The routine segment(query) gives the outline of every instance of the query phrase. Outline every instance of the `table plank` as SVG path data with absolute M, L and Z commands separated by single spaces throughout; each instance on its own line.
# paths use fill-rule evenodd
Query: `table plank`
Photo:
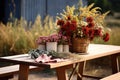
M 27 56 L 23 58 L 21 57 L 14 58 L 10 59 L 5 57 L 6 58 L 0 57 L 0 61 L 4 62 L 8 62 L 18 64 L 23 64 L 33 66 L 37 66 L 45 68 L 50 68 L 50 65 L 46 63 L 39 63 L 35 62 L 35 60 L 30 58 Z M 28 55 L 27 53 L 26 55 Z M 12 56 L 11 55 L 11 57 L 12 57 Z

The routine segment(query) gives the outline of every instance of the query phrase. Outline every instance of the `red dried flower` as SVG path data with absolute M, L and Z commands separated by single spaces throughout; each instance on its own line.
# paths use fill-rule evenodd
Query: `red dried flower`
M 86 20 L 88 22 L 92 22 L 93 20 L 93 18 L 91 17 L 87 17 Z
M 88 23 L 87 27 L 92 28 L 96 25 L 92 22 L 91 22 L 89 23 Z
M 58 20 L 57 23 L 57 25 L 63 26 L 64 25 L 64 21 L 62 20 Z
M 89 33 L 90 40 L 93 40 L 94 38 L 94 31 L 95 30 L 91 29 L 90 28 Z
M 87 35 L 88 37 L 89 33 L 89 28 L 87 27 L 82 27 L 83 34 Z
M 65 36 L 69 37 L 70 36 L 72 35 L 70 31 L 68 29 L 65 34 Z
M 70 24 L 70 22 L 68 21 L 62 26 L 62 30 L 67 30 L 69 28 Z
M 108 41 L 110 36 L 109 35 L 107 32 L 103 37 L 103 39 L 106 43 Z
M 71 21 L 67 21 L 61 28 L 60 32 L 64 35 L 67 36 L 71 36 L 74 30 L 76 30 L 77 26 L 76 22 L 75 21 L 69 22 Z
M 74 20 L 72 20 L 71 23 L 73 25 L 76 27 L 77 27 L 77 22 Z
M 101 28 L 97 29 L 94 30 L 94 35 L 97 36 L 102 36 Z
M 76 25 L 72 24 L 69 26 L 69 28 L 72 33 L 75 29 L 76 31 L 77 26 L 76 28 Z

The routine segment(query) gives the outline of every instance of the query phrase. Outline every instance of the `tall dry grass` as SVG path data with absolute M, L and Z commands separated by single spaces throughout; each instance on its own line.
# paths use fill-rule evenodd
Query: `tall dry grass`
M 56 27 L 55 23 L 53 19 L 51 17 L 47 16 L 43 22 L 42 21 L 40 16 L 37 16 L 37 17 L 34 23 L 32 24 L 31 22 L 29 23 L 25 20 L 22 18 L 19 20 L 15 19 L 14 22 L 9 22 L 5 25 L 2 23 L 0 23 L 0 56 L 10 55 L 17 54 L 26 53 L 31 49 L 33 49 L 37 47 L 36 42 L 35 44 L 36 39 L 40 36 L 47 36 L 53 33 L 56 33 L 55 27 Z

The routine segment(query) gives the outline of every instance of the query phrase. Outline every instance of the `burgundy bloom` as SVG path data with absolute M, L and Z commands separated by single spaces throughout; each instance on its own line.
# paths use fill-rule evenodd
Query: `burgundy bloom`
M 70 25 L 70 22 L 68 21 L 61 27 L 62 29 L 63 30 L 67 30 Z
M 93 22 L 93 18 L 91 17 L 87 17 L 86 20 L 88 22 Z
M 89 40 L 90 39 L 91 42 L 94 38 L 94 36 L 90 36 Z
M 71 37 L 71 33 L 68 29 L 65 33 L 65 36 L 69 37 L 70 35 Z
M 99 29 L 95 29 L 94 31 L 94 35 L 98 36 L 102 36 L 101 29 L 100 27 Z
M 64 25 L 64 21 L 62 20 L 58 20 L 57 23 L 57 25 L 63 26 Z
M 71 32 L 75 30 L 76 30 L 76 26 L 73 24 L 72 23 L 69 27 L 69 28 Z
M 88 23 L 87 27 L 92 28 L 96 25 L 92 22 L 91 22 L 89 23 Z
M 71 23 L 72 24 L 76 27 L 77 27 L 77 22 L 74 20 L 72 20 Z
M 61 31 L 59 31 L 63 33 L 62 34 L 68 37 L 68 36 L 72 36 L 73 30 L 74 32 L 77 28 L 77 26 L 76 21 L 72 20 L 73 21 L 68 21 L 61 27 Z
M 89 28 L 88 27 L 84 27 L 82 28 L 83 34 L 88 35 L 89 35 Z
M 90 28 L 89 33 L 90 40 L 93 40 L 94 38 L 94 31 L 95 30 L 91 29 Z
M 65 35 L 69 32 L 69 28 L 71 24 L 68 20 L 61 28 L 61 31 L 60 32 L 64 35 Z
M 66 26 L 70 26 L 71 23 L 68 21 L 66 22 Z
M 106 43 L 108 41 L 110 36 L 109 35 L 107 32 L 103 37 L 103 39 Z
M 71 23 L 69 27 L 71 32 L 72 31 L 73 31 L 77 29 L 77 26 L 76 21 L 71 21 Z

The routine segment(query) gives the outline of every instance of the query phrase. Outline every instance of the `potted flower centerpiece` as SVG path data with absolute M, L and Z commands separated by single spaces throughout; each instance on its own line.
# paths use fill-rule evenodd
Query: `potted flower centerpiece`
M 48 36 L 46 44 L 46 50 L 48 51 L 55 50 L 53 51 L 57 52 L 57 44 L 59 39 L 58 34 L 53 34 L 49 36 Z
M 48 38 L 49 37 L 40 36 L 42 37 L 39 37 L 36 41 L 36 42 L 38 45 L 38 49 L 41 50 L 45 50 L 46 48 L 46 42 Z
M 61 52 L 69 52 L 69 39 L 65 36 L 60 33 L 58 35 L 59 39 L 58 40 L 58 49 L 57 47 L 58 50 L 56 51 Z
M 87 51 L 88 46 L 90 42 L 91 41 L 95 38 L 98 38 L 99 37 L 105 41 L 108 41 L 109 39 L 109 34 L 106 32 L 104 20 L 106 15 L 110 12 L 109 11 L 102 14 L 100 11 L 101 9 L 98 7 L 94 7 L 93 9 L 94 4 L 94 3 L 88 6 L 82 7 L 81 6 L 76 8 L 74 7 L 76 6 L 69 7 L 71 6 L 67 6 L 65 11 L 64 12 L 59 15 L 61 16 L 57 16 L 57 25 L 59 26 L 58 33 L 60 33 L 65 36 L 71 40 L 72 47 L 72 51 L 74 52 L 81 53 L 86 53 Z

